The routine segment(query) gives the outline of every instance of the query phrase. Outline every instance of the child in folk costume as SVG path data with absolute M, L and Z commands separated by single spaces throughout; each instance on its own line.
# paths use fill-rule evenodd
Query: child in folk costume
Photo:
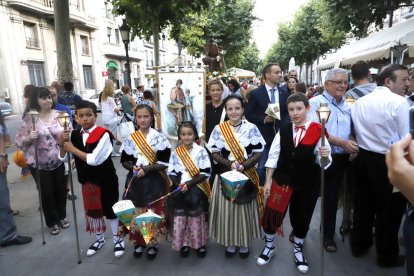
M 105 242 L 104 235 L 106 227 L 103 215 L 109 220 L 113 235 L 114 249 L 115 257 L 122 257 L 124 253 L 124 241 L 117 234 L 117 230 L 118 220 L 111 207 L 118 201 L 119 194 L 118 189 L 118 179 L 114 165 L 111 158 L 113 136 L 110 131 L 100 126 L 96 126 L 97 112 L 97 108 L 95 104 L 87 101 L 81 101 L 76 107 L 77 122 L 80 124 L 81 128 L 73 131 L 70 136 L 70 141 L 68 141 L 69 136 L 69 132 L 63 132 L 61 139 L 61 147 L 60 156 L 64 155 L 68 152 L 73 154 L 78 174 L 78 180 L 82 185 L 82 193 L 85 210 L 86 220 L 86 230 L 96 234 L 96 240 L 90 247 L 87 252 L 87 256 L 91 256 L 101 249 Z
M 290 206 L 289 211 L 291 224 L 293 229 L 294 260 L 299 272 L 308 273 L 308 264 L 302 252 L 303 243 L 309 229 L 309 226 L 319 193 L 319 169 L 318 164 L 327 169 L 332 161 L 330 154 L 330 147 L 327 141 L 325 147 L 321 146 L 322 125 L 307 120 L 307 113 L 310 109 L 308 98 L 303 93 L 297 93 L 288 97 L 287 105 L 292 124 L 285 125 L 276 135 L 271 146 L 268 159 L 266 165 L 267 169 L 264 193 L 267 198 L 262 224 L 265 235 L 265 246 L 257 261 L 257 265 L 264 265 L 268 263 L 275 252 L 275 233 L 280 229 L 290 198 Z
M 261 152 L 264 148 L 265 142 L 258 128 L 253 124 L 243 119 L 244 105 L 243 101 L 240 96 L 231 95 L 226 98 L 225 105 L 225 109 L 229 120 L 218 125 L 213 130 L 208 143 L 208 147 L 212 154 L 212 159 L 218 162 L 217 171 L 218 175 L 231 170 L 236 170 L 246 175 L 250 179 L 240 190 L 236 198 L 232 201 L 229 196 L 225 191 L 224 184 L 217 175 L 213 187 L 210 209 L 210 217 L 209 221 L 210 233 L 210 237 L 215 238 L 217 242 L 226 246 L 225 257 L 233 257 L 239 247 L 239 256 L 242 258 L 247 258 L 249 254 L 249 246 L 253 237 L 258 239 L 261 234 L 259 222 L 259 213 L 262 209 L 262 194 L 259 188 L 259 180 L 255 166 L 260 158 Z
M 208 219 L 207 215 L 211 191 L 210 186 L 207 180 L 210 175 L 211 164 L 207 151 L 202 147 L 195 143 L 198 138 L 196 126 L 191 122 L 182 122 L 178 128 L 178 137 L 180 144 L 172 154 L 169 162 L 168 173 L 173 183 L 172 190 L 176 190 L 179 185 L 181 192 L 176 193 L 169 202 L 168 208 L 173 210 L 174 214 L 173 235 L 172 248 L 177 251 L 180 251 L 181 256 L 188 257 L 190 247 L 196 250 L 199 257 L 205 257 L 206 253 L 206 245 L 208 241 Z
M 134 245 L 134 256 L 138 258 L 142 256 L 144 250 L 148 244 L 147 259 L 155 259 L 158 250 L 157 245 L 158 241 L 167 238 L 166 224 L 165 220 L 161 221 L 157 228 L 153 230 L 152 238 L 146 243 L 142 234 L 134 218 L 148 211 L 148 204 L 166 194 L 170 185 L 168 179 L 165 169 L 167 168 L 171 152 L 171 145 L 165 136 L 151 127 L 151 123 L 154 122 L 154 114 L 152 108 L 147 105 L 143 104 L 137 106 L 135 111 L 136 121 L 139 129 L 130 135 L 123 143 L 123 150 L 121 156 L 121 162 L 124 168 L 134 173 L 125 193 L 124 197 L 132 201 L 136 207 L 129 231 L 125 226 L 121 225 L 119 228 L 120 235 L 125 235 L 129 233 L 129 239 Z M 154 213 L 164 218 L 164 200 L 160 200 L 150 206 Z

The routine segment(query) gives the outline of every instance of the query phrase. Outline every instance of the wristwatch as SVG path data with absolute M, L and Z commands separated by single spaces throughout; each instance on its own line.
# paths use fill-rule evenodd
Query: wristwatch
M 0 157 L 7 159 L 8 159 L 8 155 L 6 154 L 0 154 Z

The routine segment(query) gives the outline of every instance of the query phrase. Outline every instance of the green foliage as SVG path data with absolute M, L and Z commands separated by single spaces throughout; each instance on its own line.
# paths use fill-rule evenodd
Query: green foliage
M 238 60 L 237 58 L 238 63 L 231 66 L 232 67 L 242 68 L 248 70 L 253 71 L 257 74 L 260 74 L 260 68 L 261 62 L 259 56 L 259 51 L 255 42 L 251 42 L 248 46 L 243 48 L 241 52 L 239 53 Z
M 390 9 L 397 9 L 400 4 L 411 4 L 412 0 L 319 0 L 325 2 L 328 13 L 332 15 L 331 18 L 334 26 L 345 33 L 351 32 L 355 37 L 363 37 L 367 36 L 367 30 L 370 25 L 373 24 L 378 28 L 383 28 L 383 19 L 385 19 Z
M 206 26 L 204 39 L 207 41 L 213 39 L 228 52 L 225 57 L 226 64 L 228 68 L 233 67 L 239 63 L 238 59 L 243 49 L 249 46 L 249 41 L 252 33 L 251 29 L 252 23 L 256 18 L 252 15 L 254 4 L 251 0 L 218 0 L 213 7 L 209 10 L 208 17 L 210 21 L 208 26 Z
M 287 69 L 290 58 L 294 57 L 297 64 L 309 64 L 319 56 L 329 50 L 332 46 L 329 42 L 323 39 L 322 33 L 322 29 L 320 26 L 320 17 L 315 7 L 312 2 L 302 6 L 295 15 L 292 24 L 280 24 L 277 34 L 278 34 L 278 40 L 269 51 L 265 59 L 266 62 L 278 62 L 283 69 Z
M 119 15 L 126 15 L 127 21 L 132 29 L 132 34 L 149 39 L 153 33 L 153 28 L 155 24 L 159 32 L 170 25 L 174 27 L 179 26 L 184 18 L 190 13 L 199 13 L 203 8 L 207 8 L 210 4 L 210 0 L 167 0 L 169 1 L 161 0 L 113 0 L 112 3 L 118 9 L 114 12 Z

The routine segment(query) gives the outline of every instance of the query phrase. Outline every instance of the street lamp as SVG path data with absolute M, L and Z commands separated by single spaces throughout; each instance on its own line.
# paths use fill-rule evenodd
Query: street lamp
M 72 208 L 75 227 L 75 231 L 77 250 L 78 264 L 82 263 L 81 262 L 80 252 L 79 237 L 78 231 L 77 218 L 75 202 L 76 201 L 72 200 Z M 57 118 L 59 123 L 64 129 L 64 131 L 67 131 L 70 123 L 70 115 L 63 111 L 60 111 Z M 70 153 L 67 153 L 68 170 L 68 174 L 70 186 L 71 192 L 72 190 L 72 196 L 74 191 L 73 184 L 72 172 L 71 157 Z
M 324 275 L 324 197 L 325 175 L 325 166 L 327 162 L 326 157 L 322 157 L 320 161 L 321 167 L 321 216 L 320 214 L 321 220 L 321 235 L 320 239 L 321 255 L 321 275 Z M 328 107 L 327 103 L 321 103 L 319 109 L 315 110 L 322 125 L 321 138 L 321 146 L 324 147 L 325 145 L 325 125 L 329 118 L 331 110 Z
M 125 68 L 127 76 L 127 83 L 131 88 L 131 79 L 130 74 L 131 76 L 129 59 L 128 50 L 128 46 L 130 42 L 130 33 L 131 27 L 127 24 L 126 19 L 123 19 L 123 22 L 121 26 L 119 26 L 119 32 L 120 30 L 122 40 L 125 46 L 126 57 L 126 61 Z
M 36 182 L 38 190 L 39 203 L 40 215 L 41 223 L 41 227 L 42 241 L 43 245 L 46 244 L 45 238 L 43 230 L 44 229 L 43 212 L 43 207 L 41 195 L 42 193 L 42 189 L 40 181 L 39 163 L 38 160 L 38 139 L 36 139 L 35 144 L 35 152 L 36 172 Z M 39 112 L 35 109 L 30 109 L 30 111 L 26 114 L 31 118 L 32 126 L 32 130 L 36 132 L 36 122 L 38 121 L 39 117 Z

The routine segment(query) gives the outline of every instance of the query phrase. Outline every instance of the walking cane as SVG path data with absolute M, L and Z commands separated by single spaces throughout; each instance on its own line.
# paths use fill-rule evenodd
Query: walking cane
M 324 168 L 327 162 L 326 158 L 322 157 L 320 161 L 321 165 L 321 216 L 321 235 L 320 240 L 321 254 L 320 258 L 321 264 L 321 271 L 320 275 L 324 276 L 324 199 L 325 173 Z M 325 145 L 325 125 L 329 118 L 330 114 L 330 110 L 326 103 L 321 103 L 320 106 L 316 112 L 322 125 L 321 138 L 321 146 L 324 147 Z
M 41 191 L 40 176 L 39 172 L 38 153 L 38 138 L 36 138 L 35 145 L 35 152 L 36 172 L 36 180 L 38 191 L 39 202 L 40 214 L 41 224 L 42 244 L 44 245 L 46 244 L 43 230 L 44 228 L 43 213 L 43 209 L 41 195 Z M 37 121 L 39 118 L 39 113 L 36 109 L 32 109 L 26 114 L 30 116 L 32 123 L 32 129 L 33 131 L 37 130 L 35 125 Z
M 76 243 L 77 249 L 78 264 L 82 263 L 81 262 L 80 250 L 79 237 L 78 231 L 77 216 L 75 204 L 75 200 L 72 200 L 72 206 L 73 216 L 75 228 Z M 63 111 L 61 111 L 58 116 L 58 120 L 60 125 L 63 127 L 66 132 L 70 121 L 70 115 Z M 74 190 L 72 174 L 71 157 L 70 153 L 67 153 L 68 165 L 68 174 L 70 186 L 73 195 Z

